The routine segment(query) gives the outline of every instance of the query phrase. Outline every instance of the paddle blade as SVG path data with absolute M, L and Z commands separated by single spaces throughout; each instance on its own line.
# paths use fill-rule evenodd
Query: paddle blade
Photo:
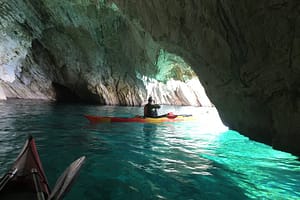
M 62 174 L 58 179 L 50 195 L 49 200 L 58 200 L 63 199 L 64 195 L 69 191 L 75 179 L 78 175 L 81 168 L 86 158 L 87 157 L 83 156 L 76 160 L 72 163 L 70 165 Z

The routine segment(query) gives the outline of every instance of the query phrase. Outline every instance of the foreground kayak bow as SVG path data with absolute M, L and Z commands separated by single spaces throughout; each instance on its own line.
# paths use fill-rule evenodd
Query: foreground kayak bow
M 0 179 L 0 200 L 18 200 L 16 199 L 29 200 L 42 200 L 46 199 L 50 200 L 57 200 L 62 199 L 65 194 L 71 186 L 85 160 L 84 156 L 79 158 L 70 165 L 61 176 L 57 182 L 52 193 L 51 194 L 50 188 L 39 157 L 33 137 L 29 136 L 22 150 L 16 159 L 13 165 L 9 171 Z

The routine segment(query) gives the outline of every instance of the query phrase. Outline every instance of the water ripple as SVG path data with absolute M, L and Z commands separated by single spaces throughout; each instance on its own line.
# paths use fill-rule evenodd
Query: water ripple
M 95 106 L 75 104 L 54 104 L 46 102 L 20 101 L 0 102 L 0 172 L 4 173 L 9 167 L 20 150 L 28 134 L 32 134 L 36 139 L 38 148 L 50 185 L 54 184 L 60 173 L 76 158 L 82 155 L 86 155 L 87 159 L 80 176 L 70 193 L 65 197 L 68 199 L 192 199 L 300 199 L 299 187 L 300 171 L 300 163 L 295 157 L 287 153 L 274 150 L 267 146 L 250 140 L 233 131 L 229 131 L 221 122 L 215 110 L 190 107 L 171 107 L 163 106 L 162 112 L 171 111 L 175 113 L 192 113 L 198 116 L 199 121 L 194 122 L 151 124 L 129 123 L 109 123 L 92 125 L 84 118 L 83 114 L 93 114 L 113 116 L 131 116 L 137 114 L 142 114 L 142 109 L 134 107 Z

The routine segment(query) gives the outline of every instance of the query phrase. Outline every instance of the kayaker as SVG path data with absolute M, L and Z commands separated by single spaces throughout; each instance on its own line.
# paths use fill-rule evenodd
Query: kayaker
M 161 108 L 160 107 L 160 105 L 156 104 L 152 104 L 153 102 L 153 100 L 151 96 L 148 98 L 148 102 L 144 107 L 144 117 L 158 117 L 157 109 Z

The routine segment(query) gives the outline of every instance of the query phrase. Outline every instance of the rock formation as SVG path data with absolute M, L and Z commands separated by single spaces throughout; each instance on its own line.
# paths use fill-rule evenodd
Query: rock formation
M 200 91 L 185 91 L 190 88 L 186 83 L 194 79 L 193 73 L 183 65 L 187 73 L 178 70 L 177 57 L 183 58 L 192 68 L 201 81 L 210 99 L 217 108 L 224 123 L 233 129 L 253 139 L 273 146 L 278 149 L 300 155 L 300 136 L 299 87 L 300 59 L 299 4 L 298 0 L 245 1 L 193 0 L 186 1 L 160 0 L 135 1 L 131 0 L 78 0 L 74 1 L 44 0 L 3 0 L 0 4 L 0 76 L 1 82 L 0 97 L 36 97 L 50 99 L 76 99 L 107 104 L 130 105 L 140 105 L 149 94 L 155 95 L 161 102 L 183 104 L 204 104 L 197 101 L 197 95 L 202 93 L 203 89 L 199 85 Z M 165 57 L 171 56 L 172 69 L 163 72 L 166 77 L 159 74 L 164 68 L 159 68 L 161 51 L 168 52 Z M 173 89 L 175 81 L 180 86 Z
M 300 39 L 300 22 L 299 18 L 300 4 L 298 0 L 246 1 L 193 0 L 185 1 L 161 0 L 138 1 L 126 0 L 111 0 L 132 20 L 138 20 L 145 29 L 153 36 L 155 41 L 162 45 L 167 50 L 181 56 L 190 63 L 192 67 L 201 79 L 209 97 L 217 108 L 224 123 L 230 127 L 251 138 L 268 144 L 278 149 L 291 152 L 300 156 L 300 113 L 299 109 L 300 101 L 299 83 L 300 67 Z
M 1 85 L 0 95 L 1 99 L 10 98 L 30 98 L 49 99 L 65 101 L 74 100 L 116 105 L 142 105 L 149 95 L 155 95 L 157 102 L 165 104 L 188 105 L 202 106 L 207 105 L 211 106 L 196 75 L 192 70 L 182 59 L 174 66 L 172 59 L 179 57 L 162 50 L 153 40 L 151 36 L 142 29 L 139 24 L 129 21 L 118 9 L 115 5 L 107 5 L 102 1 L 53 1 L 48 0 L 38 1 L 34 0 L 20 1 L 2 1 L 1 6 L 0 18 L 1 46 L 0 51 L 1 69 L 0 73 Z M 164 54 L 169 56 L 163 60 L 169 63 L 168 70 L 174 72 L 162 81 L 155 78 L 162 75 L 159 60 Z M 200 87 L 189 87 L 185 85 L 195 79 Z M 153 85 L 153 80 L 159 89 L 147 90 L 148 84 Z

